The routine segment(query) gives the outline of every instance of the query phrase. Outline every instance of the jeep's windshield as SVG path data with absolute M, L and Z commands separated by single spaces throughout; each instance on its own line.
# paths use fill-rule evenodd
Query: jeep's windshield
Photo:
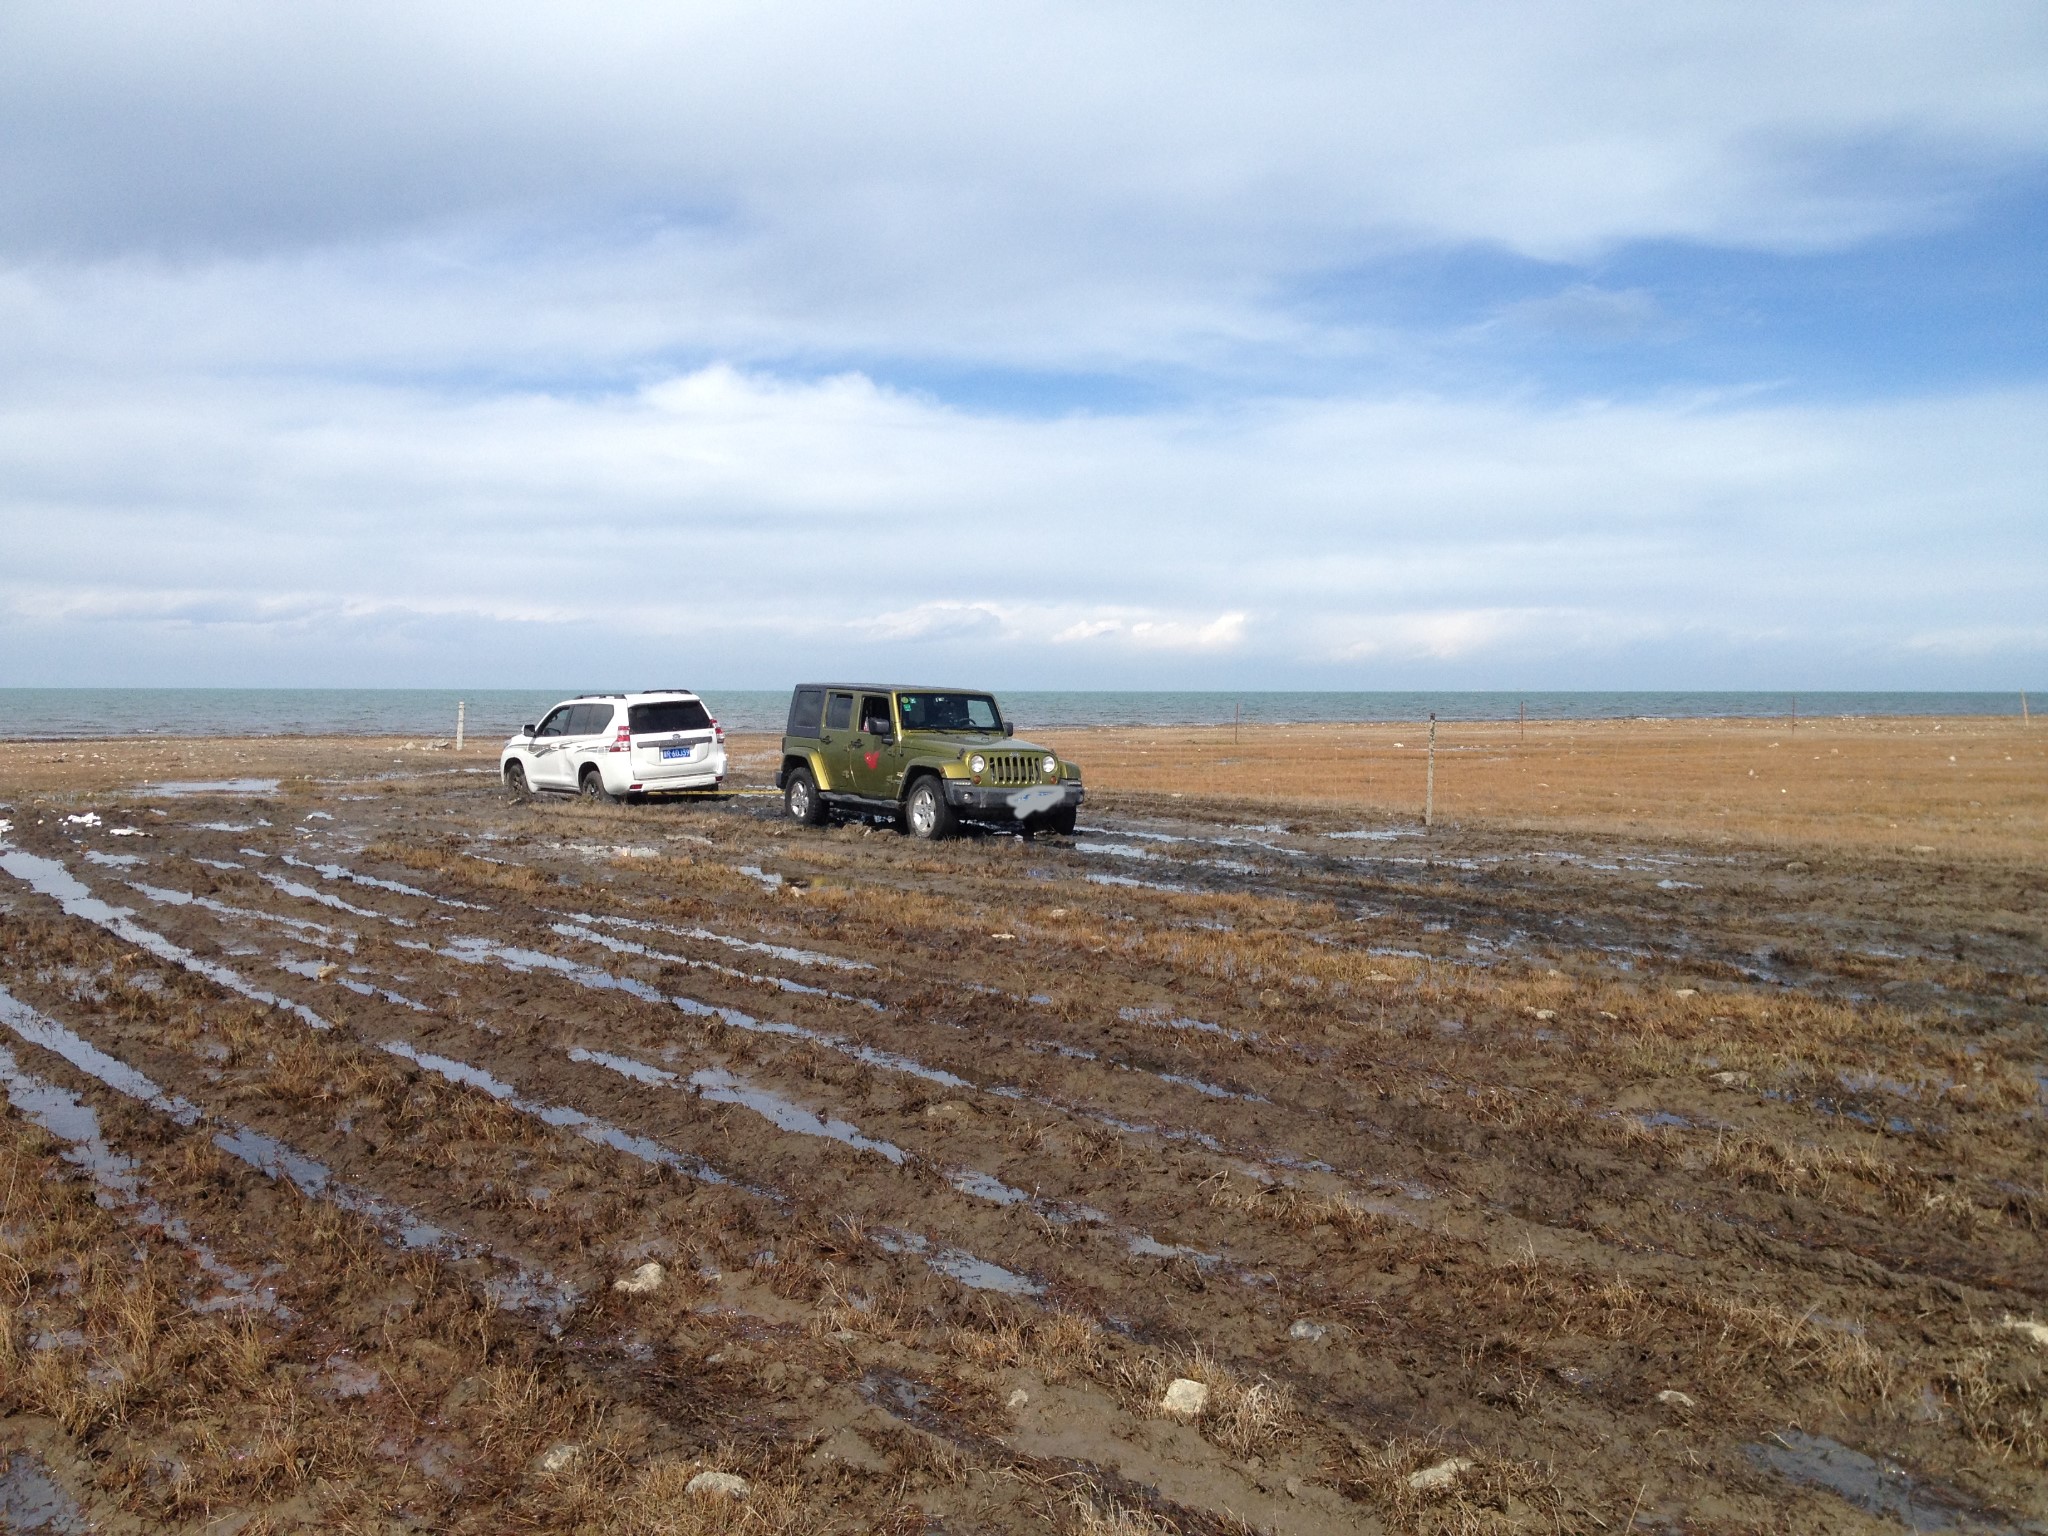
M 994 699 L 986 695 L 959 693 L 900 693 L 897 699 L 903 727 L 907 731 L 970 731 L 997 732 L 1002 729 L 1002 720 Z

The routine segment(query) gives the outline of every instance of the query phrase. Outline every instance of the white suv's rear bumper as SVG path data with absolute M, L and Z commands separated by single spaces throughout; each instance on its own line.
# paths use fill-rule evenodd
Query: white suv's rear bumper
M 612 794 L 653 794 L 710 789 L 723 782 L 727 772 L 727 756 L 724 746 L 715 744 L 705 755 L 683 762 L 659 765 L 627 761 L 629 754 L 619 754 L 600 765 L 606 788 Z

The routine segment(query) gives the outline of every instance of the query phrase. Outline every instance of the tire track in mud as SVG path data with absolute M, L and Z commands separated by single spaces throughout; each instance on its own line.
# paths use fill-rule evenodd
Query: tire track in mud
M 95 924 L 135 947 L 203 977 L 221 987 L 262 1005 L 283 1007 L 317 1030 L 331 1028 L 327 1021 L 304 1006 L 252 985 L 229 967 L 198 956 L 134 921 L 132 909 L 117 908 L 95 896 L 89 888 L 58 861 L 16 849 L 0 840 L 0 869 L 56 902 L 67 915 Z
M 348 1188 L 322 1176 L 320 1164 L 293 1152 L 276 1138 L 212 1119 L 188 1101 L 164 1091 L 150 1079 L 55 1022 L 0 993 L 10 1006 L 4 1021 L 30 1042 L 56 1053 L 90 1077 L 184 1126 L 215 1127 L 214 1143 L 266 1178 L 288 1180 L 310 1197 L 329 1201 L 359 1214 L 391 1216 L 395 1209 L 386 1201 L 380 1212 L 366 1211 Z M 1035 1467 L 1043 1473 L 1085 1474 L 1120 1489 L 1121 1496 L 1180 1520 L 1187 1529 L 1231 1529 L 1231 1523 L 1166 1497 L 1159 1490 L 1089 1462 L 1048 1463 L 983 1441 L 975 1432 L 928 1408 L 906 1414 L 876 1399 L 880 1412 L 925 1433 L 936 1433 L 996 1466 Z M 902 1251 L 920 1256 L 933 1271 L 972 1283 L 972 1277 L 954 1273 L 979 1262 L 957 1250 L 932 1249 L 916 1234 L 884 1233 L 877 1240 L 884 1251 Z M 885 1369 L 881 1372 L 920 1403 L 940 1395 L 935 1387 Z M 447 1243 L 421 1243 L 421 1230 L 403 1234 L 403 1248 L 426 1247 L 444 1257 L 463 1257 L 448 1251 Z M 622 1359 L 614 1347 L 610 1369 L 632 1372 L 636 1361 L 629 1350 Z M 374 1222 L 388 1239 L 392 1236 L 389 1219 Z M 876 1378 L 872 1368 L 863 1379 L 862 1392 L 872 1398 L 865 1385 Z M 1311 1521 L 1311 1529 L 1331 1528 Z
M 995 1178 L 966 1168 L 948 1180 L 959 1192 L 1001 1206 L 1020 1204 L 1058 1223 L 1100 1224 L 1118 1235 L 1127 1252 L 1138 1257 L 1190 1261 L 1205 1270 L 1226 1264 L 1219 1256 L 1185 1244 L 1163 1244 L 1144 1232 L 1116 1226 L 1092 1208 L 1075 1202 L 1042 1200 L 1013 1190 Z M 971 1288 L 998 1290 L 1010 1295 L 1037 1296 L 1044 1293 L 1040 1284 L 950 1244 L 935 1245 L 921 1233 L 885 1227 L 873 1239 L 886 1252 L 914 1255 L 934 1271 Z M 449 1079 L 491 1094 L 549 1123 L 586 1131 L 590 1117 L 562 1107 L 519 1102 L 515 1091 L 469 1064 L 385 1041 L 381 1048 L 407 1057 Z M 644 1000 L 658 1000 L 661 994 L 640 984 L 554 957 L 521 951 L 512 958 L 525 963 L 548 961 L 542 968 L 559 971 L 568 968 L 572 979 L 603 990 L 616 988 Z M 627 1139 L 616 1127 L 601 1125 L 594 1137 L 620 1150 L 658 1162 L 666 1160 L 642 1140 Z M 773 1026 L 727 1009 L 716 1009 L 692 1000 L 680 1000 L 688 1011 L 709 1011 L 728 1023 L 738 1016 L 771 1032 L 800 1031 L 805 1038 L 816 1034 L 796 1026 Z M 240 910 L 215 902 L 177 902 L 171 905 L 196 907 L 213 915 L 240 915 Z M 869 1049 L 862 1057 L 868 1064 L 893 1063 L 899 1058 Z M 932 1072 L 932 1078 L 946 1085 L 968 1086 L 963 1079 Z M 1271 1279 L 1227 1266 L 1245 1278 Z M 915 1076 L 919 1064 L 905 1060 Z
M 19 1039 L 46 1050 L 118 1094 L 138 1102 L 181 1128 L 208 1128 L 214 1146 L 274 1182 L 287 1182 L 309 1199 L 322 1200 L 365 1220 L 387 1240 L 404 1251 L 427 1252 L 456 1263 L 481 1262 L 494 1271 L 482 1282 L 486 1291 L 505 1309 L 532 1311 L 559 1325 L 580 1299 L 573 1290 L 486 1243 L 435 1224 L 414 1210 L 383 1195 L 337 1180 L 327 1165 L 254 1128 L 214 1115 L 179 1095 L 168 1093 L 146 1075 L 59 1023 L 24 1004 L 0 986 L 0 1019 Z
M 494 953 L 516 970 L 534 967 L 556 971 L 585 986 L 621 990 L 649 1002 L 664 999 L 658 989 L 556 956 L 483 941 L 456 940 L 460 958 L 471 959 Z M 1142 1124 L 1039 1095 L 1028 1100 L 1055 1111 L 1087 1118 L 1125 1134 L 1189 1141 L 1221 1156 L 1230 1156 L 1227 1148 L 1207 1133 L 1182 1128 Z M 1124 1230 L 1124 1240 L 1131 1253 L 1152 1258 L 1187 1259 L 1206 1269 L 1224 1262 L 1218 1255 L 1184 1243 L 1163 1244 L 1142 1231 Z M 823 1042 L 829 1038 L 799 1026 L 762 1022 L 739 1010 L 723 1009 L 694 999 L 665 998 L 688 1012 L 718 1017 L 721 1022 L 779 1033 L 802 1032 L 803 1037 Z M 1417 1223 L 1419 1217 L 1397 1202 L 1351 1188 L 1347 1192 L 1359 1209 Z M 1330 1172 L 1329 1166 L 1301 1159 L 1295 1170 L 1245 1165 L 1241 1158 L 1234 1165 L 1237 1172 L 1266 1176 L 1284 1184 L 1292 1182 L 1291 1171 Z M 1087 1217 L 1101 1214 L 1073 1201 L 1036 1201 L 1037 1212 L 1055 1221 L 1072 1220 L 1077 1211 Z M 870 1065 L 894 1066 L 907 1061 L 914 1076 L 922 1065 L 866 1047 L 862 1058 Z M 983 1193 L 1004 1188 L 1000 1181 L 972 1174 L 964 1192 Z M 1553 1240 L 1560 1234 L 1555 1222 L 1538 1220 Z M 968 1084 L 948 1073 L 938 1080 L 949 1086 Z M 1410 1186 L 1395 1185 L 1397 1191 L 1412 1197 L 1421 1192 Z M 981 1090 L 1008 1097 L 1001 1087 Z M 1241 1275 L 1249 1273 L 1234 1265 L 1230 1268 Z
M 1161 1244 L 1145 1233 L 1126 1233 L 1126 1240 L 1132 1252 L 1151 1257 L 1186 1257 L 1204 1265 L 1218 1262 L 1217 1256 L 1185 1244 Z M 1208 1150 L 1227 1155 L 1223 1146 L 1207 1134 L 1168 1127 L 1150 1126 L 1114 1117 L 1095 1115 L 1095 1119 L 1127 1134 L 1140 1135 L 1163 1135 L 1169 1138 L 1179 1137 L 1193 1140 Z M 1372 1194 L 1362 1197 L 1368 1208 L 1414 1220 L 1414 1216 L 1397 1205 Z M 1074 1202 L 1052 1202 L 1039 1204 L 1039 1213 L 1053 1220 L 1064 1219 L 1074 1208 Z M 1042 1106 L 1069 1113 L 1088 1115 L 1090 1111 L 1041 1096 L 1034 1100 Z M 612 978 L 609 973 L 593 972 L 587 969 L 580 976 L 588 984 L 592 975 L 602 978 L 596 985 L 622 985 L 620 978 Z M 1833 1247 L 1840 1246 L 1839 1241 L 1819 1241 L 1809 1238 L 1806 1245 L 1823 1254 Z M 1496 1211 L 1504 1211 L 1520 1220 L 1531 1219 L 1528 1214 L 1513 1207 L 1495 1206 Z M 1535 1217 L 1537 1223 L 1555 1233 L 1558 1225 L 1554 1219 Z M 1720 1225 L 1741 1227 L 1746 1224 L 1740 1216 L 1729 1216 Z M 1268 1167 L 1266 1176 L 1277 1176 L 1283 1183 L 1288 1181 L 1288 1175 Z M 1311 1171 L 1328 1171 L 1328 1165 L 1309 1164 Z M 991 1180 L 981 1188 L 1002 1188 L 1000 1181 Z M 213 905 L 229 913 L 239 913 L 240 909 L 226 908 L 217 903 Z M 560 957 L 550 957 L 550 963 L 558 966 L 565 963 Z M 735 1015 L 729 1010 L 724 1021 L 733 1023 Z M 878 1057 L 868 1056 L 869 1064 L 875 1064 Z M 522 952 L 521 959 L 536 952 Z M 1355 1189 L 1351 1192 L 1356 1199 L 1360 1194 Z M 687 1008 L 694 999 L 681 1004 Z M 1625 1242 L 1623 1246 L 1641 1246 Z M 628 984 L 626 990 L 636 990 Z M 1411 1188 L 1403 1192 L 1414 1194 Z M 983 1091 L 1003 1092 L 999 1089 Z M 1082 1205 L 1081 1211 L 1090 1209 Z
M 787 1197 L 769 1188 L 737 1182 L 708 1163 L 572 1107 L 532 1098 L 480 1067 L 440 1053 L 424 1051 L 403 1040 L 383 1040 L 370 1043 L 452 1083 L 478 1091 L 547 1126 L 572 1133 L 653 1166 L 668 1169 L 714 1186 L 731 1185 L 757 1197 L 783 1205 Z M 921 1232 L 879 1232 L 876 1243 L 884 1252 L 917 1255 L 930 1270 L 969 1288 L 1025 1297 L 1040 1297 L 1045 1290 L 1038 1282 L 952 1244 L 935 1244 Z M 191 954 L 100 901 L 56 861 L 40 860 L 36 865 L 22 864 L 45 894 L 56 893 L 68 915 L 91 917 L 102 909 L 120 915 L 110 931 L 129 943 L 139 934 L 153 936 L 159 943 L 137 945 L 161 956 Z M 143 893 L 174 907 L 195 907 L 218 917 L 274 917 L 164 888 L 137 886 Z M 319 1164 L 282 1148 L 272 1159 L 303 1187 L 308 1179 L 324 1185 L 328 1176 Z M 390 998 L 417 1010 L 424 1006 L 376 987 L 364 992 Z M 276 996 L 250 987 L 242 995 L 266 999 Z M 344 1191 L 341 1200 L 371 1198 L 358 1191 Z M 736 1096 L 731 1100 L 757 1109 L 748 1097 Z
M 475 1089 L 550 1126 L 565 1129 L 655 1166 L 668 1167 L 714 1185 L 734 1182 L 709 1164 L 568 1106 L 533 1099 L 474 1064 L 388 1039 L 378 1047 L 459 1085 Z M 702 1099 L 741 1105 L 787 1132 L 820 1135 L 857 1149 L 872 1149 L 899 1166 L 907 1156 L 891 1144 L 872 1141 L 840 1122 L 824 1119 L 715 1067 L 699 1070 L 686 1084 Z M 944 1177 L 958 1192 L 1001 1206 L 1022 1204 L 1057 1222 L 1083 1222 L 1119 1230 L 1130 1252 L 1144 1256 L 1189 1258 L 1206 1268 L 1223 1263 L 1219 1257 L 1184 1245 L 1165 1245 L 1143 1232 L 1115 1229 L 1104 1214 L 1074 1203 L 1037 1199 L 975 1169 L 952 1169 Z M 1027 1297 L 1043 1296 L 1043 1285 L 954 1245 L 934 1243 L 922 1233 L 884 1228 L 875 1239 L 885 1252 L 915 1254 L 932 1270 L 971 1288 Z M 535 967 L 564 973 L 581 985 L 622 990 L 640 999 L 708 1009 L 725 1025 L 771 1027 L 738 1011 L 671 997 L 556 956 L 458 937 L 437 954 L 474 962 L 480 956 L 497 957 L 515 971 Z M 596 1063 L 642 1083 L 682 1084 L 676 1075 L 613 1055 L 573 1048 L 564 1053 L 569 1060 Z M 241 909 L 153 887 L 144 892 L 175 906 L 196 906 L 215 915 L 246 916 Z M 423 1012 L 434 1011 L 391 990 L 354 982 L 352 989 Z M 873 1051 L 861 1058 L 871 1065 L 901 1061 L 915 1074 L 918 1064 Z M 281 958 L 272 962 L 297 974 L 317 976 L 319 968 Z M 761 1197 L 783 1203 L 785 1197 L 767 1188 L 741 1185 Z M 928 1080 L 965 1087 L 965 1081 L 932 1071 Z M 287 882 L 275 886 L 288 895 L 296 895 Z
M 97 1112 L 72 1092 L 23 1069 L 11 1051 L 0 1044 L 0 1088 L 17 1113 L 65 1145 L 62 1159 L 83 1171 L 96 1187 L 99 1204 L 120 1211 L 140 1228 L 162 1232 L 167 1239 L 185 1250 L 197 1268 L 224 1289 L 222 1296 L 186 1299 L 195 1313 L 247 1306 L 289 1322 L 291 1315 L 264 1280 L 220 1259 L 212 1247 L 193 1234 L 185 1220 L 169 1212 L 150 1192 L 139 1161 L 114 1151 L 102 1133 Z M 15 1018 L 32 1012 L 0 986 L 0 1021 L 12 1025 Z
M 1231 1333 L 1231 1329 L 1237 1329 L 1237 1334 L 1224 1344 L 1226 1349 L 1235 1352 L 1243 1352 L 1243 1341 L 1245 1341 L 1245 1334 L 1235 1314 L 1237 1310 L 1232 1298 L 1211 1292 L 1205 1296 L 1198 1296 L 1194 1302 L 1194 1308 L 1198 1314 L 1210 1321 L 1225 1333 Z M 889 1145 L 895 1145 L 900 1151 L 905 1147 L 914 1147 L 913 1139 L 908 1139 L 898 1134 L 890 1120 L 866 1120 L 866 1116 L 848 1116 L 848 1124 L 852 1124 L 857 1117 L 868 1125 L 868 1134 L 871 1139 L 889 1139 Z M 1444 1351 L 1448 1347 L 1441 1337 L 1431 1337 L 1428 1327 L 1421 1327 L 1421 1322 L 1418 1318 L 1412 1336 L 1425 1360 L 1436 1360 L 1436 1364 L 1444 1365 Z M 1508 1167 L 1513 1164 L 1513 1151 L 1511 1151 L 1511 1140 L 1503 1142 L 1495 1136 L 1482 1150 L 1472 1154 L 1483 1163 L 1492 1163 L 1501 1167 Z M 1396 1139 L 1406 1139 L 1415 1133 L 1416 1127 L 1427 1128 L 1427 1117 L 1420 1109 L 1414 1114 L 1393 1120 L 1389 1126 L 1389 1132 Z M 630 901 L 647 889 L 646 883 L 635 883 L 628 881 L 614 891 L 614 897 L 623 901 Z M 1607 1407 L 1599 1417 L 1599 1422 L 1608 1427 L 1626 1420 L 1626 1413 L 1619 1407 Z M 441 961 L 437 958 L 427 972 L 435 975 L 447 969 L 453 969 L 454 961 Z M 964 1081 L 970 1077 L 983 1077 L 992 1083 L 996 1080 L 981 1071 L 954 1071 L 954 1077 L 960 1077 Z M 1333 1402 L 1358 1392 L 1355 1384 L 1347 1383 L 1339 1393 L 1333 1393 Z M 1712 1276 L 1717 1268 L 1703 1264 L 1698 1268 L 1694 1268 L 1694 1276 Z M 829 1004 L 829 999 L 822 1001 L 812 999 L 802 1004 L 806 1011 L 813 1007 L 824 1008 Z M 1589 1191 L 1598 1186 L 1593 1181 L 1593 1174 L 1584 1174 L 1578 1177 L 1586 1181 L 1582 1188 Z M 1549 1262 L 1556 1251 L 1550 1244 L 1550 1239 L 1545 1238 L 1546 1249 L 1544 1253 L 1544 1262 Z M 554 995 L 564 989 L 551 983 L 542 995 Z M 748 915 L 748 920 L 755 920 L 759 917 L 754 907 L 742 907 Z M 1359 1421 L 1350 1415 L 1339 1412 L 1335 1417 L 1341 1421 Z M 378 952 L 372 955 L 379 966 L 385 964 L 385 954 Z M 488 1052 L 480 1058 L 488 1065 L 497 1065 Z M 924 1020 L 915 1020 L 915 1028 L 930 1028 L 930 1024 Z M 1624 1194 L 1617 1192 L 1623 1202 L 1637 1198 L 1636 1194 Z M 1147 1028 L 1151 1028 L 1151 1022 L 1143 1022 L 1143 1020 L 1123 1020 L 1135 1024 L 1142 1024 Z M 678 1071 L 673 1075 L 684 1075 L 688 1069 L 688 1065 L 678 1065 Z M 714 997 L 720 993 L 716 986 L 705 993 L 708 997 Z M 193 921 L 198 922 L 207 922 L 206 918 L 201 918 L 201 913 L 193 913 Z M 284 891 L 275 891 L 283 899 L 291 899 L 291 894 Z M 1457 1257 L 1452 1262 L 1454 1269 L 1463 1262 L 1462 1257 Z M 1490 1244 L 1497 1252 L 1502 1247 L 1498 1240 Z M 1530 1257 L 1530 1264 L 1536 1264 L 1536 1255 L 1533 1248 Z M 858 1042 L 867 1042 L 875 1036 L 862 1036 Z M 1772 1264 L 1777 1264 L 1783 1260 L 1772 1254 Z M 789 1063 L 778 1063 L 777 1071 L 781 1071 Z M 1197 1124 L 1214 1124 L 1214 1120 L 1203 1120 Z M 887 1042 L 896 1042 L 886 1035 L 880 1037 Z M 1562 1212 L 1566 1220 L 1571 1216 L 1571 1212 Z M 530 993 L 508 993 L 508 995 L 530 995 Z M 940 1055 L 937 1061 L 946 1061 L 945 1055 Z M 1233 1014 L 1223 1014 L 1223 1018 L 1233 1018 Z M 1722 1265 L 1719 1272 L 1726 1272 L 1726 1266 Z M 1444 1370 L 1444 1376 L 1450 1376 L 1450 1370 Z M 726 977 L 731 981 L 737 981 L 737 977 Z M 1133 1180 L 1133 1184 L 1141 1184 L 1142 1180 Z M 1452 1276 L 1445 1276 L 1447 1285 Z M 1450 1083 L 1453 1091 L 1457 1083 Z M 1222 1023 L 1216 1028 L 1227 1028 Z M 216 912 L 210 918 L 219 918 Z M 1220 1108 L 1232 1108 L 1226 1104 Z M 1368 1292 L 1368 1294 L 1380 1294 L 1380 1292 Z M 1084 1033 L 1078 1038 L 1087 1038 Z M 646 1060 L 640 1065 L 649 1065 Z M 674 1087 L 670 1087 L 669 1092 L 674 1092 Z M 889 1161 L 886 1156 L 881 1161 Z M 1630 1270 L 1635 1275 L 1638 1270 Z M 1626 1496 L 1622 1501 L 1626 1506 Z M 584 913 L 575 913 L 575 915 L 584 915 Z M 879 1153 L 870 1153 L 870 1155 L 879 1155 Z M 1876 1321 L 1872 1321 L 1872 1325 L 1876 1326 Z M 517 1078 L 519 1073 L 512 1073 Z M 1620 1513 L 1617 1508 L 1613 1513 Z M 436 935 L 436 943 L 440 941 Z M 799 1014 L 799 1018 L 803 1018 L 803 1014 Z M 1563 1184 L 1559 1184 L 1559 1188 L 1563 1188 Z M 1368 1414 L 1368 1422 L 1372 1420 Z M 711 1006 L 708 1000 L 706 1006 Z M 174 930 L 175 933 L 183 930 Z M 433 993 L 424 993 L 425 996 Z M 1086 1026 L 1077 1026 L 1078 1029 Z M 984 1093 L 992 1090 L 983 1090 Z M 275 887 L 270 887 L 273 892 Z M 556 938 L 561 938 L 558 933 Z

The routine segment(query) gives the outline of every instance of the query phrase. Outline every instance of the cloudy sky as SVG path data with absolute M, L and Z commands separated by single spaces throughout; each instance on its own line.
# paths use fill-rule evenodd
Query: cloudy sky
M 978 4 L 109 4 L 28 2 L 0 8 L 0 684 L 535 686 L 589 682 L 767 688 L 819 670 L 936 675 L 1009 687 L 2016 687 L 2048 684 L 2048 21 L 2037 0 L 1714 3 Z

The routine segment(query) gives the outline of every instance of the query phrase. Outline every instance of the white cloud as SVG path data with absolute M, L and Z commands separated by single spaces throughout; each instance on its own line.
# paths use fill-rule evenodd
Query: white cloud
M 692 348 L 697 358 L 892 355 L 1065 368 L 1202 362 L 1250 346 L 1298 353 L 1373 343 L 1308 324 L 1283 301 L 1289 285 L 1405 249 L 1471 245 L 1570 259 L 1646 239 L 1813 251 L 1952 218 L 1979 188 L 2048 154 L 2048 79 L 2034 7 L 2026 2 L 1651 6 L 1604 0 L 1522 6 L 951 6 L 926 0 L 849 9 L 814 5 L 92 5 L 8 8 L 0 22 L 0 246 L 44 303 L 5 305 L 17 360 L 92 351 L 213 363 L 547 370 Z
M 824 649 L 881 670 L 941 659 L 1027 681 L 1348 681 L 1633 669 L 1646 680 L 1769 680 L 1804 665 L 1867 678 L 2038 663 L 2044 393 L 2037 381 L 1921 399 L 1916 379 L 1874 383 L 1891 400 L 1803 405 L 1782 394 L 1624 392 L 1561 404 L 1518 379 L 1445 383 L 1429 364 L 1477 330 L 1525 345 L 1670 337 L 1680 328 L 1655 291 L 1598 270 L 1605 254 L 1655 241 L 1813 254 L 1959 217 L 1982 191 L 2048 160 L 2048 71 L 2031 3 L 1646 6 L 1624 0 L 1419 6 L 1030 5 L 248 4 L 204 1 L 0 9 L 0 680 L 356 681 L 564 676 L 636 644 L 728 681 L 776 682 Z M 1585 263 L 1518 305 L 1490 297 L 1447 326 L 1322 318 L 1310 295 L 1451 252 Z M 1097 404 L 1055 411 L 1023 384 L 1014 375 L 1099 384 Z
M 1882 668 L 1933 654 L 1919 637 L 1969 621 L 2010 635 L 2002 655 L 2040 655 L 2034 612 L 2048 559 L 2039 512 L 2048 393 L 2026 389 L 1946 401 L 1823 408 L 1683 402 L 1550 408 L 1510 401 L 1337 399 L 1041 421 L 970 412 L 845 376 L 803 384 L 714 366 L 618 397 L 500 396 L 449 402 L 400 388 L 230 385 L 0 409 L 0 484 L 8 488 L 8 562 L 0 570 L 0 648 L 46 675 L 122 677 L 153 647 L 245 675 L 266 666 L 368 667 L 399 657 L 443 675 L 519 679 L 535 660 L 623 642 L 679 648 L 710 676 L 771 683 L 822 650 L 870 667 L 1003 666 L 1036 681 L 1198 680 L 1230 673 L 1311 681 L 1388 679 L 1446 667 L 1558 673 L 1590 658 L 1612 668 L 1635 646 L 1703 673 L 1738 664 Z

